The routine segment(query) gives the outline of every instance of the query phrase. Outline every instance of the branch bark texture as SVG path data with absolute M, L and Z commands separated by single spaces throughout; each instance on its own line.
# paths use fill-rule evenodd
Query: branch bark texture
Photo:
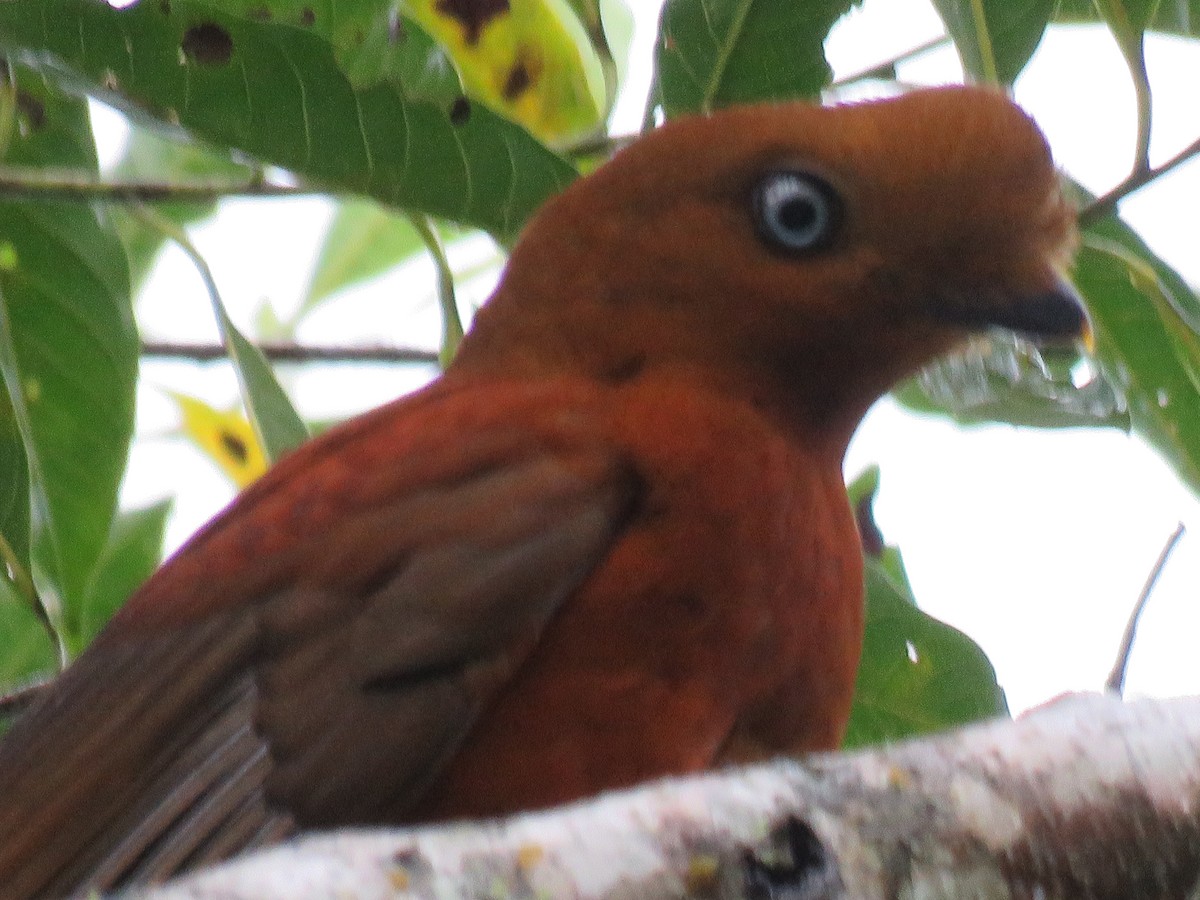
M 149 892 L 154 900 L 210 898 L 375 897 L 422 898 L 560 897 L 579 898 L 923 898 L 1200 898 L 1200 698 L 1124 703 L 1110 696 L 1076 695 L 1057 701 L 1014 722 L 995 722 L 874 751 L 825 755 L 655 783 L 564 808 L 504 820 L 405 830 L 348 832 L 309 836 Z

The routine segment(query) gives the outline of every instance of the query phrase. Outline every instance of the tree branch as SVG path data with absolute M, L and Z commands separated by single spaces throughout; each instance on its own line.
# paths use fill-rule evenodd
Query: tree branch
M 278 362 L 368 363 L 375 362 L 387 363 L 438 364 L 438 352 L 413 348 L 336 346 L 325 347 L 291 344 L 267 344 L 257 345 L 268 359 Z M 207 362 L 226 360 L 228 355 L 222 344 L 205 344 L 147 341 L 142 344 L 142 355 L 147 357 Z
M 896 67 L 901 64 L 933 50 L 949 44 L 951 39 L 948 35 L 942 35 L 912 48 L 894 57 L 833 81 L 829 87 L 835 90 L 846 87 L 861 81 L 876 79 L 885 79 L 892 80 L 896 78 Z
M 219 179 L 187 182 L 118 181 L 101 179 L 86 173 L 76 171 L 0 166 L 0 197 L 7 199 L 51 199 L 84 201 L 151 202 L 179 201 L 208 202 L 228 197 L 290 197 L 328 194 L 327 190 L 305 185 L 296 186 L 271 183 L 258 178 L 236 181 Z
M 583 139 L 567 147 L 562 151 L 564 155 L 574 160 L 583 159 L 594 156 L 609 156 L 629 145 L 641 136 L 637 134 L 611 135 L 602 134 Z
M 1145 582 L 1127 622 L 1115 663 L 1105 683 L 1105 689 L 1119 695 L 1123 695 L 1127 669 L 1141 616 L 1152 592 L 1170 556 L 1185 532 L 1185 525 L 1180 521 L 1165 543 Z
M 1113 210 L 1121 200 L 1200 154 L 1200 137 L 1186 148 L 1159 166 L 1140 169 L 1136 170 L 1112 189 L 1083 208 L 1078 215 L 1078 220 L 1081 227 L 1085 227 L 1102 218 Z
M 683 779 L 665 780 L 572 806 L 496 821 L 400 830 L 367 830 L 314 835 L 190 876 L 145 895 L 150 900 L 399 896 L 411 898 L 517 896 L 593 898 L 795 898 L 1106 897 L 1194 898 L 1200 884 L 1200 697 L 1126 704 L 1109 695 L 1076 695 L 1059 700 L 1016 721 L 999 721 L 868 752 L 829 754 Z

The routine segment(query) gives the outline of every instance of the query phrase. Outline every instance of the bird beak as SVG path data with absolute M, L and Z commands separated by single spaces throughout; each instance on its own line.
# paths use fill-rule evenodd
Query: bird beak
M 967 304 L 942 303 L 940 312 L 944 320 L 972 329 L 988 326 L 996 326 L 1012 331 L 1041 344 L 1060 344 L 1078 340 L 1090 348 L 1092 341 L 1092 331 L 1083 300 L 1071 283 L 1060 276 L 1049 290 L 1027 295 L 1005 296 L 1000 303 L 982 304 Z
M 991 323 L 1011 330 L 1041 343 L 1058 343 L 1080 339 L 1086 347 L 1092 345 L 1092 331 L 1083 300 L 1071 283 L 1061 276 L 1054 287 L 1047 291 L 1019 298 L 999 310 L 990 310 L 988 317 Z

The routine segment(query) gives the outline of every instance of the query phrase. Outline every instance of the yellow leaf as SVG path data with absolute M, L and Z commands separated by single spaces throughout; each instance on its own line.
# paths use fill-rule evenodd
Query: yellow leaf
M 187 438 L 206 456 L 216 463 L 237 487 L 244 488 L 265 472 L 268 466 L 266 457 L 249 421 L 238 411 L 222 412 L 195 398 L 177 393 L 171 393 L 182 414 L 182 430 Z
M 597 131 L 607 110 L 603 65 L 580 20 L 565 0 L 405 0 L 408 13 L 445 47 L 459 69 L 466 91 L 506 117 L 518 122 L 540 139 L 551 144 L 563 144 Z

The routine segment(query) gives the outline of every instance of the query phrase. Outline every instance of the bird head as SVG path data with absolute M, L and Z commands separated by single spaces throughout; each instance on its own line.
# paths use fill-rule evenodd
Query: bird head
M 1086 327 L 1084 310 L 1062 276 L 1075 242 L 1074 213 L 1063 197 L 1047 143 L 1033 122 L 1003 95 L 989 89 L 954 87 L 914 92 L 894 99 L 826 107 L 796 103 L 738 108 L 671 122 L 637 141 L 546 205 L 519 240 L 496 294 L 485 306 L 461 352 L 463 368 L 505 364 L 506 371 L 573 372 L 609 379 L 636 378 L 652 371 L 689 372 L 802 427 L 822 426 L 846 440 L 866 408 L 896 381 L 963 340 L 970 332 L 1003 326 L 1042 339 L 1077 337 Z

